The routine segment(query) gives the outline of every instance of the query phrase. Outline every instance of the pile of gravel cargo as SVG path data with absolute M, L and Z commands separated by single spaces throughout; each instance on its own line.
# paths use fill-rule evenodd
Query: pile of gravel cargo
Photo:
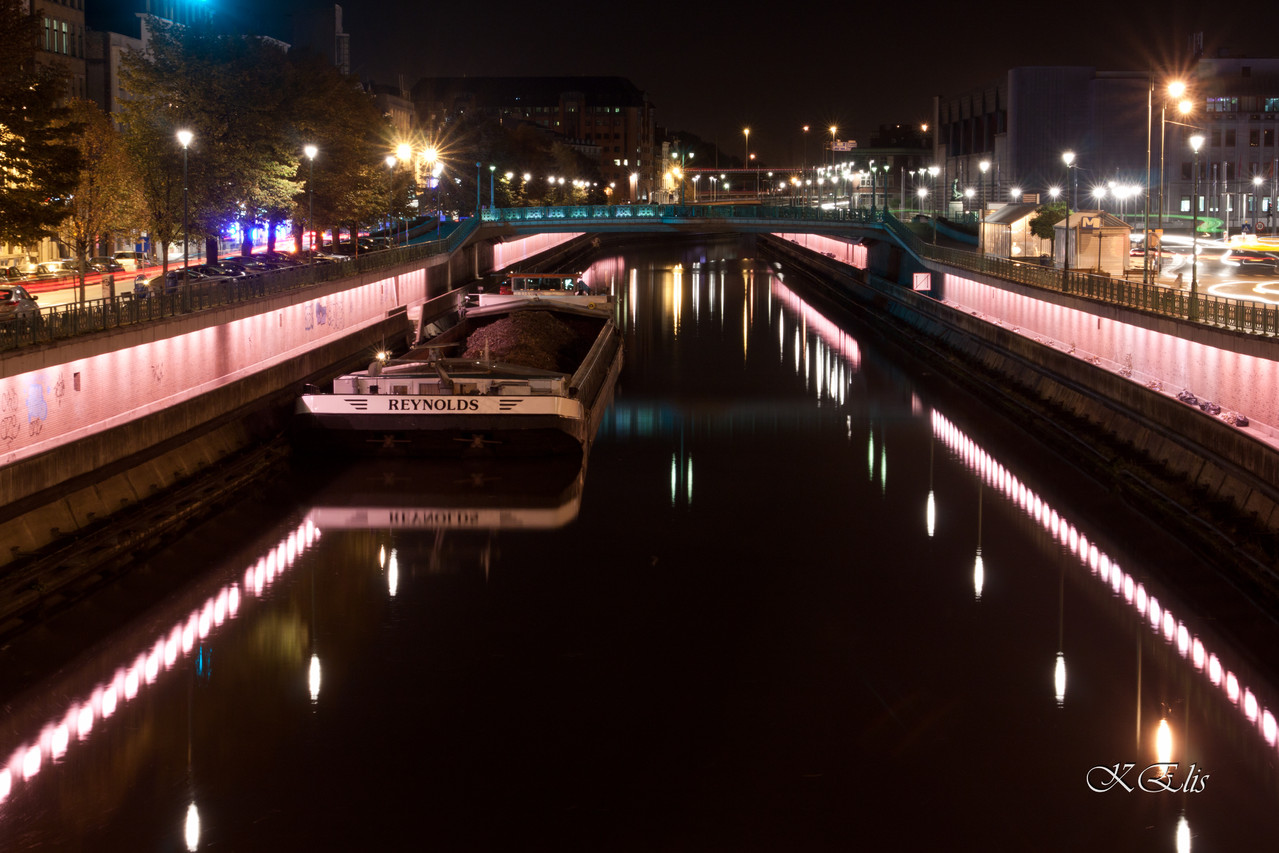
M 518 311 L 475 330 L 467 337 L 464 358 L 483 359 L 487 345 L 489 359 L 539 369 L 572 374 L 589 349 L 600 328 L 599 322 L 584 318 L 556 317 L 547 311 Z

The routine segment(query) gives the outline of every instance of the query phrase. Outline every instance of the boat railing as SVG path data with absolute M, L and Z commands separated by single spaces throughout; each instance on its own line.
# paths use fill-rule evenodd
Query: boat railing
M 596 393 L 608 375 L 609 368 L 621 343 L 614 320 L 608 319 L 587 356 L 569 382 L 569 393 L 574 396 L 588 399 Z

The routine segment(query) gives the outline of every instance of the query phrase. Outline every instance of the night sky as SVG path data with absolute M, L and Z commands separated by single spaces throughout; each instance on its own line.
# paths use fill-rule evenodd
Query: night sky
M 769 5 L 684 2 L 680 4 L 614 4 L 592 1 L 431 3 L 420 0 L 345 0 L 343 29 L 351 35 L 352 71 L 362 78 L 391 84 L 401 73 L 409 86 L 426 75 L 527 76 L 575 75 L 624 76 L 649 93 L 664 128 L 690 131 L 738 156 L 745 152 L 744 127 L 751 127 L 750 146 L 765 166 L 792 166 L 802 158 L 803 124 L 819 133 L 835 123 L 841 138 L 853 137 L 864 145 L 877 126 L 928 122 L 933 96 L 951 97 L 992 82 L 1007 68 L 1022 65 L 1092 65 L 1110 71 L 1155 70 L 1158 74 L 1185 66 L 1190 32 L 1203 31 L 1206 54 L 1225 46 L 1249 56 L 1277 55 L 1272 35 L 1279 31 L 1279 4 L 1150 3 L 1146 0 L 1116 0 L 1106 3 L 1040 3 L 997 0 L 987 3 L 838 3 L 797 0 Z M 332 8 L 319 0 L 213 0 L 226 20 L 291 41 L 290 10 Z

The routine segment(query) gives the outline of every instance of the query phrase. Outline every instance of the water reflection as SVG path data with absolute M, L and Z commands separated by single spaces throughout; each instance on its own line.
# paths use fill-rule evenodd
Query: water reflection
M 781 268 L 685 256 L 677 295 L 672 267 L 613 264 L 639 346 L 593 452 L 591 493 L 582 468 L 368 463 L 336 473 L 312 490 L 291 521 L 156 612 L 7 720 L 11 741 L 0 782 L 0 847 L 25 821 L 54 823 L 79 807 L 93 824 L 119 805 L 106 790 L 155 775 L 169 796 L 132 813 L 170 848 L 259 841 L 272 819 L 286 825 L 281 849 L 321 834 L 341 809 L 360 834 L 384 814 L 413 814 L 402 836 L 420 836 L 422 823 L 461 827 L 436 847 L 510 849 L 469 835 L 503 809 L 517 810 L 518 836 L 536 844 L 569 825 L 617 842 L 628 796 L 657 816 L 648 847 L 661 848 L 683 828 L 671 814 L 749 823 L 745 807 L 780 802 L 788 834 L 812 816 L 823 832 L 857 802 L 872 833 L 938 809 L 936 841 L 980 806 L 1055 784 L 1083 793 L 1086 764 L 1113 757 L 1075 752 L 1132 745 L 1132 700 L 1142 761 L 1173 763 L 1188 756 L 1191 723 L 1244 741 L 1270 763 L 1276 743 L 1273 694 L 1235 652 L 1139 569 L 1124 568 L 1097 543 L 1123 535 L 1090 528 L 959 428 L 963 416 L 930 398 L 788 286 Z M 1048 823 L 1097 809 L 1130 840 L 1160 826 L 1156 849 L 1183 848 L 1210 821 L 1178 804 L 1157 814 L 1098 798 L 1037 804 Z M 973 786 L 928 800 L 930 784 L 900 793 L 938 768 L 994 765 L 1035 776 L 1034 786 L 972 773 Z M 1181 680 L 1202 682 L 1225 713 L 1190 715 L 1186 697 L 1141 720 L 1142 691 L 1185 692 Z M 687 367 L 646 374 L 661 359 L 705 357 L 708 338 L 718 348 L 699 388 Z M 256 802 L 271 789 L 297 789 L 275 818 Z M 1071 610 L 1067 632 L 1065 595 L 1083 586 L 1102 605 Z M 1121 635 L 1100 661 L 1079 640 Z M 350 779 L 360 780 L 368 808 L 347 801 Z M 1128 690 L 1132 636 L 1137 636 L 1136 691 Z M 1172 745 L 1156 754 L 1157 720 L 1163 719 Z M 753 849 L 716 836 L 700 849 Z M 79 764 L 82 772 L 46 778 L 49 767 Z M 1042 583 L 1012 588 L 1047 563 Z M 201 694 L 212 658 L 220 679 Z M 773 480 L 797 467 L 801 472 L 781 490 Z M 1140 653 L 1155 659 L 1143 687 Z M 722 801 L 702 798 L 716 787 L 731 791 Z M 769 849 L 823 849 L 800 841 Z
M 1119 565 L 1067 517 L 1064 511 L 1052 506 L 1010 470 L 972 440 L 941 413 L 934 411 L 931 418 L 935 436 L 975 473 L 983 484 L 992 487 L 1054 538 L 1102 588 L 1129 608 L 1137 626 L 1142 626 L 1174 651 L 1188 670 L 1202 676 L 1237 713 L 1236 719 L 1272 750 L 1279 746 L 1279 731 L 1273 711 L 1275 700 L 1263 701 L 1261 684 L 1245 684 L 1238 672 L 1246 667 L 1227 647 L 1214 648 L 1215 641 L 1200 634 L 1187 621 L 1188 617 L 1175 615 L 1173 606 Z M 1172 731 L 1166 716 L 1158 725 L 1156 737 L 1156 761 L 1163 766 L 1173 760 Z M 1059 653 L 1055 677 L 1059 702 L 1065 691 L 1065 665 Z

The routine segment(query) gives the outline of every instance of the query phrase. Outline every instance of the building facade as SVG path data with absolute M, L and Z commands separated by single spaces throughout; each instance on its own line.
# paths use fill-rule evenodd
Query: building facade
M 1090 67 L 1015 67 L 987 87 L 934 101 L 936 141 L 933 152 L 950 212 L 959 208 L 965 188 L 973 188 L 991 204 L 1026 201 L 1047 202 L 1053 190 L 1064 194 L 1073 209 L 1102 207 L 1136 225 L 1146 214 L 1148 186 L 1151 226 L 1189 233 L 1195 214 L 1210 220 L 1209 229 L 1226 237 L 1244 232 L 1275 233 L 1274 211 L 1279 197 L 1279 59 L 1199 57 L 1186 81 L 1190 113 L 1181 115 L 1162 93 L 1166 84 L 1145 73 L 1102 72 Z M 1197 133 L 1205 139 L 1199 154 L 1199 186 L 1196 194 L 1194 177 L 1195 157 L 1188 140 Z M 1067 150 L 1075 155 L 1069 167 L 1062 157 Z M 982 161 L 990 163 L 987 174 L 979 172 Z
M 506 121 L 528 122 L 548 131 L 597 162 L 603 181 L 613 189 L 609 196 L 616 202 L 646 200 L 654 188 L 660 187 L 660 159 L 655 140 L 655 108 L 646 94 L 621 77 L 547 77 L 519 78 L 467 77 L 434 77 L 421 79 L 412 91 L 421 127 L 438 129 L 452 117 L 474 111 Z
M 1220 220 L 1220 235 L 1227 238 L 1253 232 L 1274 235 L 1276 231 L 1275 213 L 1279 190 L 1279 59 L 1235 58 L 1201 58 L 1188 82 L 1187 97 L 1195 107 L 1182 123 L 1167 128 L 1167 215 L 1183 218 L 1197 216 Z M 1205 138 L 1198 157 L 1199 177 L 1197 194 L 1194 179 L 1195 158 L 1189 138 L 1197 132 Z

